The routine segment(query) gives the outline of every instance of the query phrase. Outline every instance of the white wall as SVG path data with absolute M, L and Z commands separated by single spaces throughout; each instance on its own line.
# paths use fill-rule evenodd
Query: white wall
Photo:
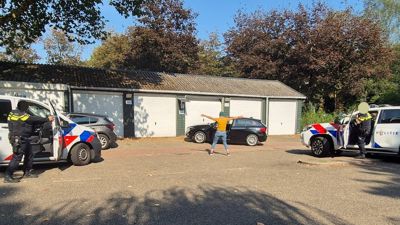
M 67 89 L 66 85 L 56 84 L 30 83 L 24 82 L 20 82 L 2 81 L 0 84 L 0 95 L 7 95 L 19 97 L 23 97 L 40 101 L 46 104 L 48 104 L 49 99 L 53 103 L 57 110 L 61 111 L 65 111 L 65 99 L 64 94 Z
M 135 133 L 135 137 L 172 137 L 176 136 L 176 121 L 177 101 L 176 96 L 170 95 L 156 94 L 134 93 L 134 113 Z
M 230 115 L 233 116 L 237 116 L 252 117 L 252 118 L 261 120 L 262 118 L 262 100 L 256 99 L 231 98 L 230 103 Z
M 115 132 L 118 136 L 123 137 L 124 133 L 123 118 L 123 102 L 122 93 L 110 92 L 103 92 L 83 91 L 73 90 L 73 111 L 75 112 L 92 113 L 96 114 L 105 115 L 112 120 L 112 122 L 116 125 Z

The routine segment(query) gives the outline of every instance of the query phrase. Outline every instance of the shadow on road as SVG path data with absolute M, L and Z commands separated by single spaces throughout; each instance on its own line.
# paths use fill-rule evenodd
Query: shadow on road
M 210 225 L 219 224 L 229 225 L 238 224 L 324 224 L 307 212 L 265 193 L 261 193 L 244 188 L 200 187 L 195 192 L 191 190 L 177 187 L 162 191 L 151 191 L 146 193 L 143 198 L 138 198 L 130 192 L 120 192 L 109 196 L 100 202 L 95 202 L 88 199 L 61 201 L 49 208 L 36 207 L 31 204 L 11 197 L 18 194 L 18 185 L 1 185 L 0 193 L 5 193 L 0 200 L 0 210 L 5 217 L 1 217 L 0 224 L 27 224 L 31 225 L 42 224 L 84 224 L 91 225 L 114 224 L 146 224 L 150 225 L 161 224 L 165 225 L 194 224 Z M 348 224 L 347 222 L 333 215 L 319 210 L 318 214 L 332 222 L 336 224 Z M 25 214 L 30 211 L 29 215 Z
M 395 198 L 400 198 L 400 156 L 378 154 L 369 154 L 367 158 L 363 160 L 353 159 L 355 160 L 348 163 L 352 166 L 360 168 L 362 173 L 373 175 L 384 176 L 389 178 L 384 181 L 380 179 L 366 179 L 362 176 L 357 179 L 357 181 L 362 182 L 366 185 L 365 191 L 370 194 L 378 195 Z M 343 151 L 340 155 L 332 157 L 326 157 L 325 159 L 337 160 L 345 158 L 348 159 L 354 158 L 359 153 L 356 151 Z M 285 151 L 290 154 L 303 155 L 308 155 L 314 158 L 309 150 L 292 149 Z

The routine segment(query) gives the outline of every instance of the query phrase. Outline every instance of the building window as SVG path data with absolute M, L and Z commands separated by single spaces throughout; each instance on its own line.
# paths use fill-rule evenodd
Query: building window
M 185 101 L 181 100 L 183 99 L 178 99 L 178 106 L 179 114 L 185 114 Z

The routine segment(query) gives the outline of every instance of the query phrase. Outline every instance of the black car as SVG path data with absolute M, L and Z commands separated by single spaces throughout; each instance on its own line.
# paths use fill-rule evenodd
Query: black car
M 227 126 L 227 139 L 228 143 L 246 144 L 250 146 L 254 146 L 261 142 L 265 142 L 267 138 L 267 133 L 266 135 L 267 128 L 260 120 L 249 118 L 240 118 L 232 121 Z M 216 123 L 212 123 L 207 125 L 201 125 L 191 126 L 187 128 L 186 135 L 187 137 L 197 143 L 212 142 L 214 135 L 216 131 Z
M 68 117 L 74 122 L 78 124 L 86 126 L 91 128 L 97 132 L 99 140 L 100 140 L 102 147 L 102 149 L 107 149 L 111 146 L 115 144 L 117 139 L 117 135 L 114 132 L 115 127 L 114 123 L 107 118 L 107 116 L 94 114 L 82 113 L 71 113 L 66 116 Z

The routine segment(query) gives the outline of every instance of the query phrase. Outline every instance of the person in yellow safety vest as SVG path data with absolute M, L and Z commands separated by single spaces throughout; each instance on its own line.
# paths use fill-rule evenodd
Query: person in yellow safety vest
M 357 143 L 360 149 L 360 154 L 355 158 L 364 159 L 365 157 L 366 151 L 365 146 L 365 142 L 366 138 L 370 135 L 371 129 L 372 123 L 371 125 L 372 117 L 369 113 L 362 114 L 364 113 L 358 113 L 355 119 L 356 125 L 357 131 L 356 129 L 357 135 Z
M 53 121 L 54 117 L 50 115 L 48 118 L 45 118 L 37 116 L 33 116 L 26 113 L 29 107 L 29 103 L 24 101 L 20 101 L 17 106 L 17 110 L 10 111 L 8 118 L 9 136 L 9 140 L 12 145 L 13 149 L 13 155 L 6 172 L 4 179 L 4 183 L 16 183 L 20 181 L 20 180 L 13 177 L 13 174 L 17 168 L 23 157 L 24 157 L 23 169 L 24 173 L 23 177 L 28 178 L 34 178 L 38 176 L 32 173 L 33 155 L 30 139 L 33 133 L 34 126 Z

